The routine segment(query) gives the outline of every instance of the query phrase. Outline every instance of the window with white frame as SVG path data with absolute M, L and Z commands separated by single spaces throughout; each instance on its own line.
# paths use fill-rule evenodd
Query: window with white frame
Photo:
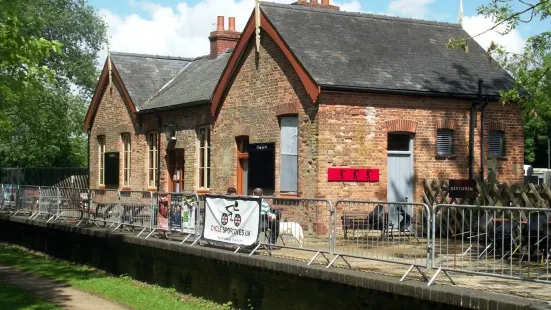
M 148 186 L 151 188 L 155 188 L 157 185 L 157 177 L 158 179 L 157 170 L 157 163 L 158 165 L 157 159 L 158 155 L 157 142 L 157 132 L 150 132 L 148 135 Z
M 99 176 L 98 181 L 99 185 L 104 185 L 105 183 L 105 135 L 101 135 L 97 137 L 98 143 L 98 154 L 99 166 L 98 164 L 99 170 Z
M 198 187 L 206 189 L 210 188 L 211 183 L 210 176 L 211 169 L 210 166 L 210 156 L 211 158 L 210 149 L 210 130 L 209 126 L 198 127 L 197 132 L 199 149 L 198 164 Z
M 489 141 L 489 152 L 490 156 L 494 156 L 501 157 L 505 156 L 504 139 L 504 132 L 500 130 L 491 130 L 489 134 L 488 143 Z
M 280 120 L 280 192 L 298 192 L 298 116 L 282 116 Z
M 452 140 L 453 130 L 449 129 L 437 129 L 437 145 L 436 143 L 437 149 L 437 156 L 448 156 L 452 155 Z
M 123 185 L 125 186 L 129 186 L 130 184 L 131 172 L 131 138 L 130 133 L 123 133 L 122 135 L 121 133 L 122 145 L 122 153 L 123 175 Z

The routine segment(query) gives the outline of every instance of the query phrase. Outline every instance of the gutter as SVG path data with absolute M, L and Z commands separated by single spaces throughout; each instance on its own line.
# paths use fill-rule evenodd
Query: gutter
M 359 93 L 369 93 L 392 94 L 398 95 L 417 96 L 440 97 L 444 97 L 462 99 L 478 99 L 478 94 L 464 94 L 441 92 L 433 92 L 417 91 L 397 89 L 385 89 L 377 88 L 344 86 L 340 85 L 321 85 L 321 91 L 341 91 Z M 494 100 L 499 100 L 499 95 L 487 95 L 486 98 L 491 101 Z
M 485 100 L 484 104 L 482 104 L 481 109 L 481 130 L 480 151 L 480 159 L 481 161 L 480 166 L 481 182 L 485 181 L 484 180 L 485 169 L 484 162 L 485 151 L 484 147 L 485 143 L 484 126 L 485 110 L 485 108 L 488 104 L 488 100 Z
M 161 153 L 161 135 L 162 123 L 160 114 L 156 113 L 157 120 L 158 120 L 157 141 L 157 173 L 156 188 L 158 194 L 160 191 L 160 173 Z
M 143 109 L 137 112 L 137 114 L 143 114 L 152 113 L 170 110 L 181 108 L 193 107 L 198 105 L 207 104 L 211 103 L 211 99 L 202 99 L 204 100 L 192 101 L 194 102 L 183 103 L 175 105 L 171 105 L 157 108 L 145 109 Z

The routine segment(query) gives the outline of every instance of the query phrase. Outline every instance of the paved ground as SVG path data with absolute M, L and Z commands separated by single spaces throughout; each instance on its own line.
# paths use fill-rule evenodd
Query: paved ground
M 36 296 L 65 309 L 94 310 L 113 310 L 128 309 L 115 303 L 68 286 L 45 278 L 38 277 L 28 273 L 17 270 L 11 267 L 0 265 L 0 281 L 4 281 L 14 286 L 28 291 Z

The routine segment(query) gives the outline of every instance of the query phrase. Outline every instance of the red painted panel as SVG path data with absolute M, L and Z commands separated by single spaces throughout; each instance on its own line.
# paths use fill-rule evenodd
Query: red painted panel
M 328 168 L 328 181 L 331 182 L 379 182 L 379 169 L 365 168 Z

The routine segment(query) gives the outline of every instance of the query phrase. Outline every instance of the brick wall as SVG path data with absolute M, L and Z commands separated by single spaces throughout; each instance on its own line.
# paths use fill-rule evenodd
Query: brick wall
M 131 137 L 131 170 L 130 189 L 144 189 L 147 185 L 147 143 L 143 135 L 137 134 L 136 127 L 132 121 L 131 115 L 123 98 L 120 86 L 113 81 L 113 86 L 111 90 L 108 86 L 103 94 L 92 125 L 90 139 L 90 188 L 98 188 L 99 184 L 99 150 L 98 135 L 105 135 L 105 152 L 120 152 L 119 187 L 123 187 L 122 152 L 123 148 L 121 136 L 122 133 L 130 133 Z
M 159 112 L 158 115 L 161 119 L 160 142 L 161 142 L 160 153 L 161 160 L 160 165 L 160 191 L 171 191 L 171 164 L 171 151 L 176 148 L 183 149 L 184 153 L 184 191 L 192 191 L 199 190 L 197 179 L 197 160 L 198 156 L 197 133 L 197 126 L 208 125 L 212 122 L 209 106 L 208 104 L 186 108 L 181 108 L 169 111 Z M 157 114 L 150 113 L 142 115 L 142 124 L 144 131 L 151 130 L 157 130 L 158 126 Z M 166 134 L 169 130 L 168 124 L 176 125 L 175 129 L 177 141 L 168 143 Z
M 99 188 L 99 150 L 98 135 L 105 135 L 106 143 L 104 152 L 120 152 L 119 188 L 123 188 L 122 151 L 122 146 L 121 134 L 125 132 L 131 132 L 131 179 L 130 186 L 124 189 L 139 190 L 153 190 L 157 188 L 148 186 L 148 146 L 147 137 L 149 132 L 154 131 L 160 132 L 160 191 L 171 191 L 170 174 L 169 170 L 171 163 L 170 153 L 175 147 L 184 149 L 184 191 L 197 191 L 197 135 L 196 130 L 197 126 L 211 123 L 209 107 L 204 105 L 187 108 L 182 108 L 170 111 L 158 112 L 161 119 L 161 131 L 158 123 L 157 114 L 151 113 L 137 115 L 136 124 L 132 123 L 131 115 L 124 102 L 120 87 L 113 82 L 112 92 L 108 89 L 104 92 L 97 111 L 91 131 L 90 144 L 90 166 L 91 188 Z M 167 143 L 166 134 L 169 130 L 168 124 L 175 125 L 177 142 Z
M 316 193 L 316 183 L 317 123 L 316 119 L 317 107 L 311 103 L 297 75 L 284 55 L 273 41 L 267 35 L 263 35 L 258 60 L 254 48 L 253 40 L 246 49 L 243 60 L 216 118 L 212 134 L 212 145 L 213 191 L 224 192 L 228 186 L 236 186 L 237 180 L 237 168 L 236 145 L 234 130 L 243 124 L 248 125 L 250 133 L 249 143 L 275 143 L 275 193 L 279 193 L 279 165 L 280 129 L 276 110 L 283 105 L 294 106 L 298 112 L 299 124 L 299 133 L 298 160 L 299 172 L 298 189 L 302 196 L 314 197 Z
M 420 202 L 422 193 L 421 182 L 426 179 L 468 178 L 468 150 L 469 110 L 471 101 L 463 100 L 378 94 L 360 94 L 329 92 L 321 92 L 318 116 L 320 124 L 325 124 L 319 128 L 319 143 L 320 151 L 319 157 L 318 194 L 329 198 L 374 199 L 387 199 L 387 121 L 398 120 L 408 120 L 416 123 L 416 132 L 414 138 L 414 164 L 415 200 Z M 505 124 L 506 158 L 497 160 L 497 177 L 500 182 L 519 183 L 523 181 L 523 125 L 519 107 L 503 106 L 498 103 L 492 103 L 486 107 L 485 122 L 485 135 L 488 139 L 488 123 L 495 121 Z M 331 167 L 363 167 L 380 169 L 380 183 L 375 183 L 327 183 L 327 169 Z M 436 141 L 437 123 L 448 120 L 456 122 L 453 134 L 453 158 L 436 158 Z M 480 164 L 480 126 L 476 127 L 475 134 L 475 177 L 479 176 Z M 488 155 L 488 146 L 486 141 L 485 151 Z M 476 122 L 480 124 L 480 112 Z

